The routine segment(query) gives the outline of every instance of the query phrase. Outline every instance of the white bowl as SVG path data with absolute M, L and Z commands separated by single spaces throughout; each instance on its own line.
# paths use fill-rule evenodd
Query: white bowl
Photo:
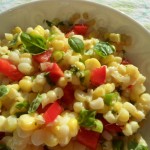
M 148 93 L 150 90 L 150 53 L 150 33 L 143 27 L 135 21 L 124 14 L 113 9 L 107 6 L 92 2 L 83 0 L 43 0 L 41 1 L 33 2 L 23 5 L 22 5 L 0 14 L 0 36 L 2 37 L 3 34 L 9 32 L 13 27 L 18 26 L 23 27 L 21 28 L 26 28 L 30 26 L 43 25 L 43 19 L 51 20 L 56 17 L 62 20 L 66 20 L 68 18 L 73 14 L 77 12 L 81 13 L 88 12 L 92 18 L 96 19 L 97 23 L 96 26 L 102 26 L 108 28 L 112 32 L 124 33 L 130 35 L 133 41 L 132 45 L 128 49 L 127 55 L 133 64 L 139 67 L 140 72 L 142 72 L 147 78 L 146 85 Z M 143 136 L 148 143 L 150 148 L 150 136 L 149 131 L 150 119 L 150 115 L 145 122 L 145 123 L 141 130 Z

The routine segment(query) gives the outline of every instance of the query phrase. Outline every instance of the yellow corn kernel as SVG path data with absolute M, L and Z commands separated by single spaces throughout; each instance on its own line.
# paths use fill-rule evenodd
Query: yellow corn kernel
M 141 120 L 145 119 L 145 115 L 144 112 L 140 111 L 136 111 L 135 115 L 133 116 L 135 117 L 137 121 L 141 121 Z
M 123 106 L 127 111 L 128 109 L 128 111 L 132 116 L 136 116 L 137 109 L 136 108 L 134 105 L 128 102 L 125 102 L 123 105 Z
M 63 50 L 64 49 L 64 45 L 65 45 L 63 40 L 55 40 L 51 42 L 52 46 L 55 50 Z
M 109 106 L 105 105 L 104 105 L 103 109 L 101 109 L 97 110 L 98 113 L 105 114 L 110 110 Z
M 13 34 L 7 33 L 5 33 L 5 36 L 6 40 L 11 41 L 13 40 Z
M 97 87 L 93 92 L 93 96 L 94 98 L 103 97 L 106 93 L 103 85 L 101 85 Z
M 104 88 L 106 93 L 110 93 L 114 91 L 115 89 L 115 84 L 113 83 L 108 83 L 104 85 Z
M 13 88 L 17 90 L 18 92 L 19 88 L 19 85 L 17 84 L 12 84 L 8 85 L 9 88 Z
M 59 85 L 57 86 L 64 87 L 67 85 L 67 81 L 65 77 L 60 77 L 57 83 Z
M 128 122 L 130 116 L 128 111 L 126 109 L 122 108 L 121 108 L 119 112 L 119 114 L 117 119 L 121 122 Z
M 56 146 L 58 144 L 58 140 L 56 136 L 51 133 L 47 132 L 46 131 L 44 138 L 44 142 L 47 146 L 52 147 Z
M 33 29 L 39 33 L 39 35 L 44 36 L 45 31 L 43 27 L 39 25 L 37 26 Z
M 68 125 L 70 130 L 70 135 L 73 137 L 77 135 L 79 127 L 77 119 L 73 118 L 72 118 L 68 121 Z
M 32 89 L 32 81 L 23 79 L 19 81 L 19 87 L 20 87 L 22 91 L 26 92 L 30 92 Z
M 20 94 L 16 89 L 12 88 L 10 88 L 9 93 L 8 92 L 7 97 L 11 98 L 9 99 L 14 99 L 19 96 L 20 96 Z
M 120 34 L 112 33 L 110 33 L 109 36 L 109 40 L 113 42 L 120 43 L 121 42 L 121 38 Z
M 16 28 L 15 26 L 15 30 L 14 28 L 13 33 L 21 33 L 22 31 L 22 29 L 21 28 L 17 26 Z
M 132 77 L 133 80 L 137 80 L 140 74 L 137 67 L 133 65 L 126 65 L 126 73 L 131 77 Z
M 8 132 L 13 132 L 17 127 L 17 118 L 14 116 L 10 116 L 6 119 L 5 126 L 5 131 Z
M 89 58 L 91 59 L 87 59 L 85 62 L 85 68 L 89 70 L 94 70 L 92 69 L 99 68 L 101 66 L 100 62 L 95 58 Z
M 32 55 L 29 53 L 24 53 L 20 55 L 20 58 L 32 58 Z
M 18 125 L 22 130 L 29 131 L 36 129 L 38 126 L 36 122 L 35 117 L 32 116 L 28 114 L 24 114 L 23 116 L 22 114 L 18 120 Z
M 115 60 L 114 55 L 109 55 L 106 57 L 102 58 L 102 60 L 101 60 L 103 64 L 108 64 L 114 61 Z
M 34 82 L 33 81 L 32 90 L 34 92 L 42 92 L 43 88 L 44 87 L 40 85 L 42 84 L 38 84 Z
M 118 101 L 119 102 L 114 103 L 113 107 L 114 111 L 120 112 L 118 111 L 120 111 L 122 107 L 122 103 Z
M 1 115 L 0 116 L 0 131 L 6 131 L 4 129 L 6 121 L 6 117 L 5 117 Z
M 80 69 L 78 70 L 82 70 L 80 71 L 85 70 L 85 65 L 81 62 L 77 61 L 76 63 L 75 61 L 75 66 L 78 68 Z
M 115 115 L 110 111 L 107 112 L 107 113 L 102 116 L 108 121 L 108 122 L 112 124 L 112 123 L 116 123 L 117 119 Z

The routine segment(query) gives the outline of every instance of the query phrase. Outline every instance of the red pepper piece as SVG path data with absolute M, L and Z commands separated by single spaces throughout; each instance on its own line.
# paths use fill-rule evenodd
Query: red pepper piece
M 105 83 L 106 79 L 106 66 L 102 66 L 102 67 L 94 69 L 93 71 L 92 69 L 90 80 L 92 85 L 94 86 L 98 86 Z
M 56 119 L 56 117 L 62 113 L 63 109 L 56 100 L 54 103 L 50 105 L 48 109 L 44 112 L 43 116 L 45 120 L 46 124 L 48 124 L 52 122 Z
M 19 81 L 24 75 L 19 71 L 17 67 L 8 60 L 6 59 L 0 58 L 0 73 L 4 74 L 6 76 L 12 80 L 15 81 Z
M 50 50 L 47 50 L 43 52 L 43 53 L 35 55 L 33 55 L 33 59 L 39 63 L 41 63 L 49 61 L 52 53 Z
M 79 142 L 92 150 L 96 150 L 100 136 L 100 133 L 92 131 L 93 130 L 88 130 L 84 128 L 80 128 L 79 133 L 78 131 L 77 139 Z
M 73 28 L 73 30 L 75 33 L 76 34 L 82 35 L 85 36 L 88 30 L 88 26 L 84 24 L 76 24 Z

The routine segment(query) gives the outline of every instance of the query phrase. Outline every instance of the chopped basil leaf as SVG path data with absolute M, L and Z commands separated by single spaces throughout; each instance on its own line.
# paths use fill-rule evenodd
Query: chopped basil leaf
M 101 121 L 96 119 L 95 122 L 95 127 L 92 128 L 92 130 L 97 132 L 102 133 L 103 129 L 103 125 Z
M 104 103 L 109 106 L 113 104 L 114 101 L 117 101 L 118 97 L 118 93 L 116 92 L 111 93 L 105 94 L 104 99 Z
M 95 119 L 96 111 L 87 110 L 83 110 L 81 111 L 80 111 L 78 120 L 81 127 L 82 126 L 87 127 L 91 127 L 95 126 Z
M 9 88 L 5 85 L 0 85 L 0 98 L 8 94 L 9 90 Z
M 93 49 L 97 55 L 102 56 L 100 57 L 104 57 L 114 53 L 115 52 L 115 48 L 110 44 L 107 42 L 98 42 L 94 47 Z
M 78 121 L 80 126 L 85 127 L 97 132 L 101 133 L 103 129 L 103 125 L 101 121 L 96 119 L 95 117 L 96 113 L 96 111 L 86 110 L 82 110 L 81 112 L 80 110 Z
M 24 102 L 18 102 L 15 107 L 20 110 L 24 109 L 28 109 L 29 105 L 30 104 L 26 101 L 22 101 Z
M 115 139 L 114 141 L 113 139 L 113 150 L 122 150 L 124 145 L 123 141 L 119 139 Z
M 32 54 L 38 54 L 44 52 L 46 49 L 46 39 L 45 39 L 41 36 L 40 35 L 36 35 L 30 34 L 23 32 L 21 35 L 21 41 L 22 41 L 25 48 L 25 51 Z
M 82 40 L 78 38 L 74 37 L 70 37 L 68 40 L 68 42 L 70 46 L 74 51 L 78 53 L 82 53 L 84 49 L 84 44 Z
M 16 45 L 18 41 L 19 34 L 15 34 L 12 40 L 11 42 L 10 40 L 10 43 L 8 45 L 9 48 L 15 46 L 16 46 Z
M 32 113 L 36 111 L 40 105 L 42 101 L 42 97 L 39 93 L 37 96 L 32 102 L 29 108 L 28 113 Z
M 0 143 L 0 150 L 12 150 L 4 144 L 2 143 Z

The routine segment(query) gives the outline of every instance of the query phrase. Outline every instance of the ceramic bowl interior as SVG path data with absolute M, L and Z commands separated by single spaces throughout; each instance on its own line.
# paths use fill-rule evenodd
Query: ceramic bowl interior
M 54 18 L 59 18 L 62 20 L 67 20 L 72 14 L 76 13 L 80 13 L 87 12 L 91 18 L 96 19 L 96 24 L 95 28 L 99 27 L 103 27 L 107 28 L 111 32 L 124 33 L 130 35 L 132 38 L 132 45 L 127 48 L 127 56 L 131 61 L 135 65 L 139 67 L 140 72 L 147 77 L 146 83 L 147 91 L 150 92 L 150 58 L 149 60 L 150 52 L 150 33 L 135 21 L 122 13 L 115 10 L 109 7 L 96 3 L 84 0 L 43 0 L 41 1 L 33 2 L 23 5 L 22 5 L 0 14 L 0 38 L 6 33 L 10 31 L 13 27 L 18 26 L 25 29 L 30 26 L 43 25 L 43 19 L 51 20 Z M 150 118 L 150 114 L 145 121 L 144 125 L 141 130 L 143 136 L 146 140 L 150 146 L 150 137 L 149 132 Z

